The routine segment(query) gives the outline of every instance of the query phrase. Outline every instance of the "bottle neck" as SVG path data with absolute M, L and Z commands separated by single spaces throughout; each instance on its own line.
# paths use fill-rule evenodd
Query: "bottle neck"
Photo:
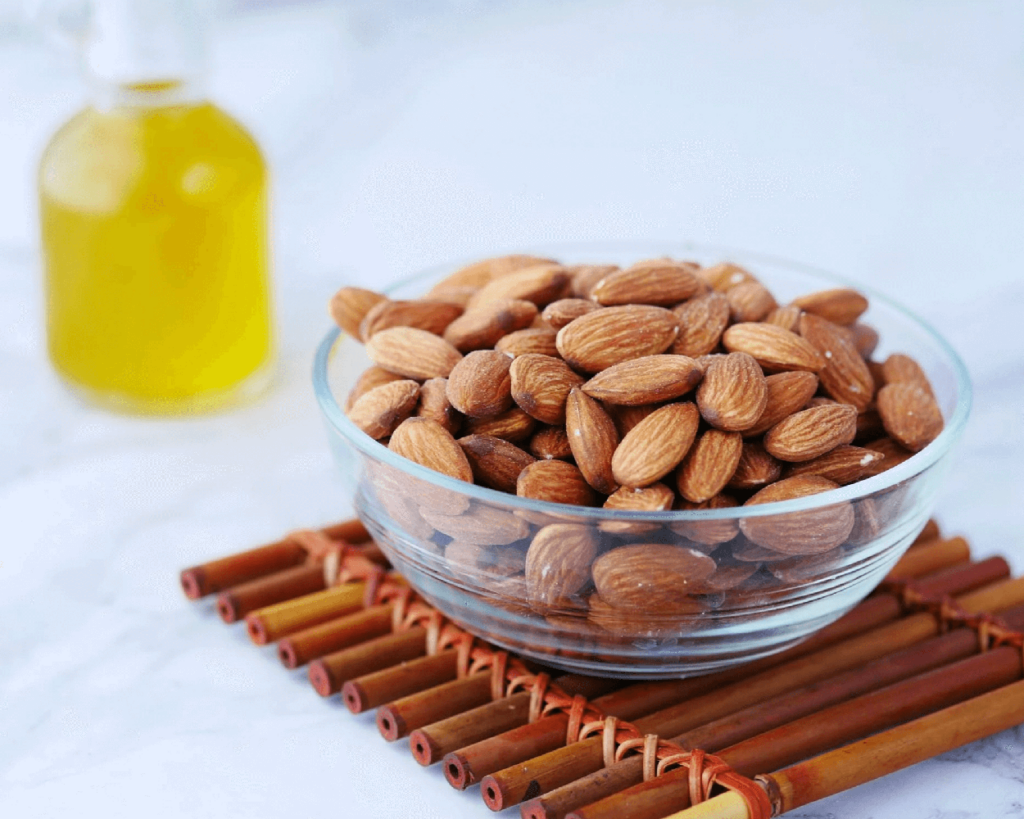
M 100 111 L 125 110 L 148 110 L 181 106 L 197 105 L 206 99 L 201 83 L 197 80 L 184 80 L 174 79 L 130 82 L 118 84 L 92 78 L 91 87 L 91 95 L 93 107 Z

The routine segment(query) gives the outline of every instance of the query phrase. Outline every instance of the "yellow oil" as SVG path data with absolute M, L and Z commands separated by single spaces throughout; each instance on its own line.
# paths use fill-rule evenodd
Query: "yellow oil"
M 145 95 L 164 95 L 170 85 L 134 86 L 135 102 L 106 110 L 87 108 L 66 124 L 47 146 L 40 166 L 39 187 L 49 356 L 63 379 L 98 402 L 128 411 L 167 413 L 201 411 L 232 403 L 259 390 L 268 381 L 272 351 L 271 297 L 268 267 L 266 167 L 258 147 L 240 125 L 211 103 L 150 104 Z

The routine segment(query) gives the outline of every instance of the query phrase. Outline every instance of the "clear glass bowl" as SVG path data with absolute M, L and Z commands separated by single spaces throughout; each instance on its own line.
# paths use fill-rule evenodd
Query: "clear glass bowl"
M 969 378 L 962 361 L 942 337 L 912 313 L 865 287 L 800 265 L 741 251 L 697 245 L 588 245 L 532 248 L 528 251 L 567 263 L 628 263 L 662 255 L 708 264 L 728 260 L 748 268 L 767 285 L 781 304 L 804 293 L 840 286 L 855 286 L 872 304 L 863 319 L 880 333 L 877 361 L 896 351 L 912 355 L 928 374 L 946 422 L 942 434 L 922 451 L 882 474 L 838 489 L 797 500 L 711 511 L 627 512 L 535 501 L 455 480 L 401 458 L 351 424 L 342 408 L 350 389 L 369 362 L 361 344 L 334 328 L 323 340 L 314 359 L 314 387 L 336 461 L 357 512 L 395 566 L 415 589 L 455 623 L 492 643 L 554 666 L 580 673 L 627 678 L 663 678 L 708 673 L 783 650 L 840 617 L 870 593 L 903 554 L 929 518 L 952 448 L 963 432 L 972 402 Z M 657 599 L 665 577 L 635 577 L 634 608 L 613 608 L 592 595 L 594 550 L 583 549 L 581 559 L 558 567 L 585 577 L 578 592 L 555 599 L 528 583 L 523 573 L 526 551 L 537 534 L 552 524 L 568 528 L 548 530 L 547 535 L 573 536 L 596 546 L 596 559 L 612 549 L 632 544 L 684 545 L 696 566 L 707 568 L 707 555 L 717 566 L 698 594 Z M 821 538 L 819 554 L 787 556 L 757 546 L 743 535 L 776 527 Z M 461 265 L 452 264 L 423 272 L 392 288 L 391 297 L 420 298 L 433 282 Z M 835 546 L 835 531 L 852 518 L 854 528 Z

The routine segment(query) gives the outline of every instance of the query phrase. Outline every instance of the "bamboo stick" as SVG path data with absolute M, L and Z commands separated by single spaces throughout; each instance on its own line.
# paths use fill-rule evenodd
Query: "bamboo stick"
M 426 630 L 421 627 L 414 627 L 407 630 L 382 636 L 349 648 L 323 656 L 310 663 L 308 673 L 311 684 L 320 696 L 327 697 L 340 692 L 346 681 L 424 655 L 426 651 Z
M 304 563 L 284 570 L 233 586 L 219 593 L 216 602 L 216 610 L 225 623 L 233 623 L 255 610 L 325 589 L 324 569 L 320 566 L 312 563 Z
M 180 574 L 180 582 L 186 597 L 193 600 L 260 577 L 287 569 L 306 561 L 306 550 L 296 543 L 286 539 L 185 569 Z
M 357 645 L 390 632 L 392 627 L 392 605 L 377 605 L 301 630 L 281 639 L 277 644 L 278 657 L 287 668 L 294 669 L 324 655 Z
M 362 608 L 363 582 L 353 582 L 334 587 L 262 608 L 246 615 L 247 630 L 253 642 L 261 646 L 292 633 L 358 610 Z
M 452 648 L 436 654 L 417 658 L 345 681 L 342 688 L 342 699 L 351 713 L 360 713 L 406 695 L 455 679 L 458 669 L 458 652 Z
M 388 741 L 394 741 L 407 736 L 414 730 L 451 716 L 485 704 L 491 700 L 491 675 L 489 671 L 481 671 L 464 678 L 450 681 L 397 699 L 378 708 L 375 719 L 381 735 Z

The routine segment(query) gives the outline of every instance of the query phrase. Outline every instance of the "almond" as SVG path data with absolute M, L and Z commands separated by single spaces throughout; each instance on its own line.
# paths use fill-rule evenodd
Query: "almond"
M 561 359 L 535 354 L 520 355 L 512 361 L 510 372 L 512 398 L 520 408 L 543 423 L 553 424 L 565 422 L 565 405 L 570 391 L 584 383 L 583 378 L 576 373 Z
M 465 455 L 450 433 L 434 420 L 427 418 L 410 417 L 401 423 L 392 434 L 388 449 L 399 455 L 429 469 L 469 483 L 473 483 L 473 474 Z
M 817 372 L 825 366 L 825 359 L 810 343 L 795 333 L 772 324 L 760 322 L 745 322 L 730 326 L 725 332 L 722 338 L 722 344 L 730 352 L 743 352 L 752 356 L 765 370 L 773 371 L 803 370 Z
M 374 365 L 367 368 L 359 377 L 346 398 L 345 411 L 348 412 L 360 397 L 377 386 L 399 380 L 404 380 L 401 376 Z
M 889 435 L 905 448 L 913 452 L 920 451 L 940 434 L 944 425 L 942 414 L 934 397 L 930 392 L 914 383 L 890 383 L 879 390 L 877 398 L 878 410 L 885 428 Z
M 542 317 L 547 324 L 556 331 L 578 317 L 594 311 L 600 309 L 599 305 L 589 299 L 579 298 L 566 298 L 551 303 L 542 312 Z
M 855 408 L 847 404 L 830 404 L 814 407 L 795 413 L 772 427 L 764 436 L 763 443 L 765 450 L 778 459 L 789 462 L 803 462 L 819 457 L 841 445 L 851 443 L 855 436 L 857 412 Z
M 818 374 L 822 386 L 829 395 L 842 403 L 853 404 L 860 413 L 868 408 L 874 396 L 874 382 L 866 363 L 858 351 L 848 331 L 830 321 L 806 312 L 800 319 L 800 334 L 814 346 L 826 359 L 826 365 Z
M 585 525 L 555 523 L 544 527 L 534 536 L 527 552 L 525 569 L 529 599 L 550 606 L 565 605 L 568 599 L 576 595 L 590 581 L 590 567 L 597 553 L 598 539 L 595 530 Z
M 452 288 L 470 287 L 478 290 L 492 280 L 509 274 L 520 269 L 541 264 L 554 263 L 553 260 L 529 255 L 516 254 L 480 260 L 457 270 L 439 281 L 431 290 L 429 295 L 434 295 L 436 291 Z
M 782 475 L 783 464 L 767 452 L 761 443 L 750 441 L 743 443 L 743 450 L 735 471 L 727 484 L 729 488 L 737 490 L 757 490 L 778 480 Z
M 881 462 L 876 461 L 872 467 L 869 477 L 879 474 L 900 464 L 912 457 L 914 453 L 901 445 L 891 438 L 883 437 L 865 444 L 865 448 L 880 453 L 884 456 Z
M 537 421 L 517 406 L 514 406 L 505 412 L 498 415 L 484 418 L 469 418 L 464 427 L 466 434 L 480 434 L 489 435 L 515 443 L 529 439 L 537 426 Z
M 743 441 L 740 433 L 709 429 L 699 436 L 688 452 L 677 473 L 676 484 L 680 494 L 687 500 L 696 503 L 704 502 L 721 492 L 736 470 L 743 448 Z
M 440 301 L 424 300 L 411 301 L 407 300 L 395 301 L 386 300 L 377 303 L 367 312 L 359 326 L 360 337 L 365 341 L 381 330 L 397 326 L 405 326 L 416 327 L 438 335 L 456 318 L 464 312 L 460 305 Z
M 748 539 L 759 546 L 787 555 L 819 554 L 835 548 L 846 540 L 854 525 L 854 510 L 847 501 L 809 510 L 740 519 L 740 529 Z M 759 491 L 746 502 L 745 506 L 757 505 L 806 497 L 838 488 L 838 484 L 816 476 L 798 476 L 781 480 Z
M 670 510 L 675 499 L 675 495 L 672 489 L 664 483 L 657 482 L 641 488 L 621 487 L 613 493 L 609 495 L 603 504 L 604 508 L 611 509 L 649 512 Z
M 727 431 L 742 431 L 755 425 L 767 405 L 767 385 L 763 371 L 754 358 L 745 353 L 731 353 L 725 356 L 712 360 L 697 391 L 696 400 L 702 416 L 711 426 Z
M 594 506 L 597 500 L 596 494 L 586 481 L 579 469 L 575 465 L 559 460 L 539 460 L 526 466 L 518 476 L 516 493 L 520 496 L 545 501 L 582 506 Z
M 760 322 L 778 306 L 774 298 L 768 289 L 758 282 L 751 281 L 739 284 L 727 290 L 725 294 L 730 306 L 730 314 L 733 322 Z
M 469 305 L 470 310 L 493 301 L 516 300 L 527 300 L 540 308 L 564 296 L 568 289 L 570 277 L 568 272 L 562 266 L 555 263 L 546 263 L 522 268 L 506 275 L 493 279 L 481 288 L 472 298 Z
M 886 435 L 883 423 L 877 410 L 870 409 L 857 415 L 857 432 L 854 441 L 859 444 L 868 441 L 873 441 Z
M 447 396 L 447 379 L 441 378 L 433 378 L 426 381 L 421 385 L 418 404 L 414 414 L 419 417 L 431 418 L 436 421 L 450 433 L 454 436 L 459 432 L 463 422 L 463 417 L 452 405 Z
M 555 357 L 559 355 L 556 344 L 556 331 L 550 328 L 527 328 L 509 333 L 498 340 L 493 348 L 514 357 L 530 353 L 541 354 Z
M 643 606 L 622 608 L 611 605 L 603 600 L 599 594 L 595 593 L 588 598 L 589 607 L 588 622 L 603 631 L 634 644 L 637 640 L 651 640 L 672 639 L 678 637 L 681 631 L 688 631 L 692 627 L 687 621 L 703 616 L 708 605 L 697 597 L 680 596 L 668 604 L 656 609 L 649 609 Z
M 693 359 L 686 356 L 662 354 L 637 358 L 611 366 L 594 376 L 582 386 L 582 390 L 593 398 L 612 404 L 635 405 L 665 402 L 681 396 L 695 387 L 704 375 L 702 369 Z
M 591 373 L 595 373 L 626 360 L 664 352 L 672 344 L 678 331 L 678 319 L 669 309 L 648 305 L 624 305 L 600 309 L 576 319 L 557 332 L 556 345 L 562 357 L 574 368 Z
M 672 353 L 689 356 L 695 358 L 709 353 L 717 348 L 730 319 L 730 309 L 727 299 L 720 293 L 711 291 L 676 306 L 673 310 L 679 320 L 680 328 L 676 339 L 670 349 Z
M 704 591 L 703 583 L 716 569 L 715 561 L 703 553 L 684 547 L 652 543 L 643 543 L 623 546 L 609 551 L 597 558 L 592 567 L 592 575 L 597 592 L 603 600 L 613 607 L 655 616 L 676 613 L 679 606 L 688 604 L 690 596 Z
M 733 540 L 739 532 L 737 520 L 726 518 L 717 520 L 697 520 L 677 522 L 669 526 L 674 532 L 697 544 L 713 547 Z M 736 499 L 728 495 L 719 494 L 702 503 L 695 503 L 678 498 L 673 507 L 676 511 L 696 511 L 728 509 L 738 506 Z
M 821 317 L 839 325 L 851 325 L 868 309 L 868 300 L 861 294 L 853 289 L 845 288 L 829 289 L 805 295 L 793 300 L 792 304 L 807 312 Z
M 465 310 L 478 289 L 474 287 L 464 287 L 452 286 L 450 287 L 442 287 L 432 288 L 428 297 L 431 300 L 440 301 L 457 305 Z
M 544 426 L 536 430 L 531 437 L 527 448 L 537 459 L 552 459 L 569 460 L 573 457 L 566 429 L 561 426 Z
M 453 367 L 447 381 L 447 397 L 458 411 L 471 418 L 486 418 L 501 414 L 512 406 L 512 400 L 510 368 L 513 360 L 503 353 L 492 350 L 478 350 L 469 353 Z
M 850 328 L 854 338 L 854 343 L 856 348 L 863 358 L 867 359 L 872 355 L 879 341 L 879 334 L 874 328 L 868 325 L 860 323 L 855 323 Z
M 802 475 L 816 475 L 843 485 L 855 482 L 875 474 L 880 462 L 885 458 L 884 453 L 865 448 L 848 445 L 840 445 L 831 451 L 814 459 L 791 466 L 787 471 L 787 477 Z
M 904 354 L 896 353 L 890 355 L 882 365 L 882 379 L 885 384 L 909 383 L 920 387 L 934 397 L 934 392 L 928 378 L 919 364 L 912 358 Z
M 738 285 L 757 281 L 756 277 L 744 268 L 729 262 L 722 262 L 700 270 L 700 274 L 714 290 L 723 293 Z
M 361 322 L 369 310 L 377 304 L 386 300 L 386 296 L 367 289 L 355 287 L 343 287 L 334 294 L 329 303 L 329 312 L 334 321 L 353 338 L 360 339 L 359 328 Z
M 618 265 L 576 265 L 567 268 L 571 275 L 570 292 L 571 297 L 591 299 L 591 291 L 594 285 L 609 274 L 619 269 Z
M 819 383 L 818 378 L 812 373 L 804 371 L 791 371 L 771 375 L 766 378 L 767 394 L 766 406 L 756 424 L 743 432 L 746 437 L 762 434 L 788 416 L 805 407 L 813 397 Z
M 537 307 L 531 302 L 523 300 L 495 300 L 470 309 L 449 324 L 444 333 L 444 338 L 461 352 L 492 348 L 502 337 L 511 332 L 529 327 L 538 314 Z
M 778 307 L 771 311 L 763 320 L 765 323 L 772 324 L 793 332 L 798 332 L 800 317 L 803 311 L 798 307 L 794 305 L 787 305 Z
M 476 434 L 462 437 L 457 442 L 467 458 L 478 484 L 515 495 L 518 476 L 524 468 L 535 461 L 533 456 L 511 443 L 493 436 Z
M 678 465 L 692 445 L 697 430 L 699 415 L 694 404 L 687 402 L 668 404 L 654 411 L 630 431 L 621 441 L 613 454 L 611 463 L 613 476 L 618 484 L 631 487 L 645 486 L 659 480 L 670 472 Z
M 374 363 L 384 369 L 414 380 L 424 380 L 436 377 L 447 377 L 455 365 L 462 357 L 461 353 L 442 338 L 427 331 L 410 327 L 394 327 L 377 332 L 366 344 L 367 354 Z
M 618 485 L 612 471 L 611 462 L 620 440 L 614 422 L 600 404 L 577 388 L 571 391 L 566 403 L 566 431 L 570 448 L 578 466 L 591 486 L 601 493 L 610 494 L 615 491 Z
M 359 398 L 347 413 L 350 420 L 360 429 L 372 438 L 377 439 L 390 435 L 412 412 L 416 405 L 420 390 L 419 383 L 411 380 L 400 380 L 387 383 L 370 390 Z
M 514 515 L 509 514 L 507 510 L 485 504 L 474 504 L 468 511 L 458 514 L 450 514 L 433 507 L 421 505 L 420 513 L 425 520 L 438 531 L 454 539 L 486 546 L 507 546 L 528 536 L 530 532 L 529 524 Z
M 622 405 L 608 405 L 604 407 L 614 421 L 616 429 L 620 438 L 624 437 L 630 430 L 658 408 L 659 404 L 648 404 L 631 407 Z
M 698 293 L 699 284 L 694 265 L 666 260 L 644 260 L 625 269 L 610 273 L 592 286 L 590 297 L 595 301 L 605 306 L 631 304 L 645 304 L 665 306 L 674 305 Z

